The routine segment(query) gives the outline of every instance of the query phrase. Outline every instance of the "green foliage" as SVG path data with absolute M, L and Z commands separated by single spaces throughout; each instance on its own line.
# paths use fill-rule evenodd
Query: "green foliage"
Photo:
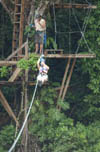
M 0 68 L 0 76 L 1 78 L 6 77 L 8 76 L 11 69 L 12 68 L 4 66 Z
M 14 139 L 14 137 L 15 129 L 13 125 L 11 125 L 3 127 L 1 131 L 0 132 L 0 152 L 7 152 L 8 148 L 10 148 L 11 145 Z
M 99 119 L 100 121 L 100 118 L 98 117 L 100 113 L 100 107 L 99 109 L 100 101 L 99 103 L 100 99 L 100 52 L 99 48 L 100 44 L 99 40 L 100 34 L 99 32 L 97 32 L 100 26 L 100 4 L 99 2 L 98 9 L 92 12 L 91 16 L 88 21 L 88 29 L 86 33 L 85 32 L 85 36 L 87 40 L 88 44 L 90 47 L 93 53 L 95 53 L 96 57 L 97 58 L 91 59 L 86 59 L 82 60 L 82 68 L 83 74 L 85 74 L 88 78 L 88 84 L 87 82 L 88 91 L 85 95 L 85 97 L 83 101 L 84 102 L 83 115 L 85 116 L 82 116 L 88 120 L 86 121 L 94 121 Z M 82 42 L 82 46 L 85 50 L 86 49 L 86 45 L 83 43 Z
M 36 68 L 38 56 L 37 58 L 36 54 L 31 53 L 29 56 L 29 59 L 28 60 L 24 59 L 22 59 L 19 61 L 18 62 L 17 66 L 20 68 L 25 70 L 26 69 L 32 68 L 32 70 L 36 71 L 37 68 Z
M 58 106 L 59 106 L 64 110 L 68 110 L 69 108 L 69 104 L 66 102 L 64 102 L 61 100 L 58 101 Z
M 52 37 L 48 37 L 47 40 L 45 48 L 46 46 L 46 48 L 50 48 L 57 49 L 57 45 Z
M 65 112 L 66 111 L 70 108 L 66 102 L 62 103 L 62 102 L 60 99 L 58 105 L 61 106 L 63 110 L 60 111 L 60 110 L 56 108 L 56 103 L 54 102 L 57 94 L 56 93 L 54 90 L 49 87 L 48 89 L 43 88 L 43 89 L 39 95 L 39 97 L 35 100 L 34 105 L 32 108 L 31 115 L 32 122 L 29 127 L 30 132 L 37 137 L 38 137 L 42 152 L 67 152 L 65 151 L 69 152 L 73 151 L 74 152 L 86 152 L 84 151 L 91 152 L 99 152 L 100 148 L 100 144 L 99 146 L 100 140 L 100 126 L 99 128 L 100 122 L 96 122 L 86 127 L 81 123 L 78 122 L 76 125 L 74 125 L 73 120 L 66 115 Z

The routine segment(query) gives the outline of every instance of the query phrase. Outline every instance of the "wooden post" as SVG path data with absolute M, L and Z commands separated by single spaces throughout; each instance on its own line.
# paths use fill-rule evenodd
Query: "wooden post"
M 22 6 L 21 7 L 21 11 L 20 24 L 20 28 L 19 41 L 19 48 L 23 43 L 23 36 L 24 22 L 24 14 L 25 4 L 25 0 L 22 0 L 21 4 Z M 19 55 L 22 54 L 22 50 L 20 50 Z
M 68 87 L 70 82 L 73 70 L 76 62 L 76 58 L 74 58 L 70 72 L 70 73 L 67 80 L 64 90 L 62 97 L 62 100 L 64 100 L 65 95 L 67 92 Z
M 24 121 L 25 119 L 27 114 L 27 110 L 28 106 L 27 108 L 28 102 L 27 91 L 28 83 L 27 85 L 28 79 L 28 70 L 25 70 L 25 78 L 24 89 L 23 87 L 24 91 L 23 89 L 24 95 Z M 23 132 L 22 136 L 22 140 L 23 150 L 24 152 L 28 152 L 27 146 L 28 140 L 28 122 L 26 122 Z
M 25 57 L 27 60 L 29 55 L 28 54 L 28 41 L 25 46 Z
M 24 119 L 25 119 L 27 114 L 27 110 L 28 106 L 27 107 L 28 103 L 28 95 L 27 91 L 29 90 L 27 90 L 28 84 L 28 70 L 29 72 L 28 68 L 26 71 L 25 69 L 25 82 L 24 95 L 24 100 L 25 100 L 24 104 L 25 102 L 24 107 L 25 111 L 24 112 Z M 28 122 L 26 122 L 26 124 L 24 128 L 22 141 L 24 144 L 24 152 L 28 152 L 27 145 L 28 147 L 27 143 L 28 145 Z M 28 59 L 28 43 L 25 47 L 25 58 Z
M 1 90 L 0 91 L 0 100 L 6 111 L 8 112 L 9 116 L 10 116 L 15 120 L 17 127 L 19 124 L 16 117 L 8 103 Z
M 58 99 L 61 98 L 64 86 L 64 84 L 66 80 L 67 75 L 70 64 L 71 58 L 68 58 L 68 62 L 66 67 L 63 79 L 60 91 Z

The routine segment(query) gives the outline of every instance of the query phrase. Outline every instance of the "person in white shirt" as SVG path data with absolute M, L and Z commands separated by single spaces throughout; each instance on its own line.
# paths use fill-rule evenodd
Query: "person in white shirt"
M 43 54 L 37 62 L 37 66 L 39 71 L 39 74 L 37 78 L 38 83 L 40 86 L 44 84 L 44 83 L 48 81 L 48 74 L 49 66 L 45 64 L 45 61 L 44 56 Z
M 36 17 L 35 22 L 34 20 L 35 24 L 35 31 L 36 29 L 35 36 L 35 53 L 38 53 L 38 50 L 40 54 L 41 54 L 43 50 L 43 46 L 44 36 L 46 29 L 46 22 L 42 17 L 42 16 L 38 14 Z

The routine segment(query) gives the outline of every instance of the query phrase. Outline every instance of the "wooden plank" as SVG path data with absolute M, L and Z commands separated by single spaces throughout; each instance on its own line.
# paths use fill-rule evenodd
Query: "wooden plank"
M 6 61 L 8 61 L 12 58 L 19 52 L 21 52 L 19 51 L 27 45 L 27 42 L 26 42 L 21 46 L 9 56 L 6 58 Z
M 0 61 L 0 66 L 10 66 L 18 64 L 17 63 L 17 61 Z
M 8 81 L 9 82 L 13 82 L 18 76 L 21 71 L 21 69 L 20 68 L 16 68 L 16 69 Z
M 43 51 L 47 52 L 45 51 L 50 52 L 48 51 L 52 52 L 57 51 L 60 52 L 58 51 L 62 52 L 61 51 L 63 52 L 63 49 L 46 49 Z
M 94 54 L 48 54 L 44 56 L 47 58 L 95 58 L 97 56 Z
M 22 81 L 16 81 L 12 82 L 4 81 L 0 81 L 0 85 L 17 85 L 22 84 Z M 28 81 L 27 84 L 31 86 L 35 85 L 37 84 L 33 81 Z
M 82 8 L 86 9 L 91 8 L 92 9 L 96 9 L 98 7 L 96 5 L 82 4 L 73 4 L 67 3 L 63 3 L 61 4 L 55 4 L 55 8 Z
M 8 103 L 1 90 L 0 91 L 0 100 L 6 111 L 8 112 L 9 116 L 11 116 L 13 118 L 17 125 L 19 125 L 19 124 L 16 117 Z
M 12 85 L 10 84 L 15 85 L 23 84 L 22 83 L 22 81 L 9 82 L 7 81 L 0 81 L 0 85 Z

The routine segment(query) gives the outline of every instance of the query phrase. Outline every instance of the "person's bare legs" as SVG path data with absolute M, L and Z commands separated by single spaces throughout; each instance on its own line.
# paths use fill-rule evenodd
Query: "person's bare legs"
M 35 53 L 38 53 L 39 47 L 38 43 L 36 43 L 35 46 Z
M 43 48 L 43 44 L 40 44 L 40 54 L 42 54 Z

